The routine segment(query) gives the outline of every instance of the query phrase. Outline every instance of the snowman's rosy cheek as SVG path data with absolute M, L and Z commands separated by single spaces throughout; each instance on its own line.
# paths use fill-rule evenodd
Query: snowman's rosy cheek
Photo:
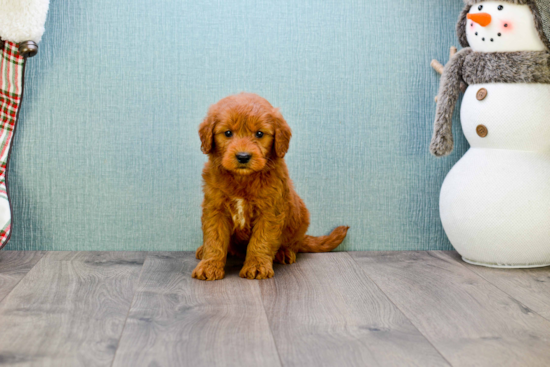
M 500 27 L 500 32 L 505 33 L 509 33 L 513 31 L 513 27 L 514 28 L 512 23 L 508 21 L 501 21 Z

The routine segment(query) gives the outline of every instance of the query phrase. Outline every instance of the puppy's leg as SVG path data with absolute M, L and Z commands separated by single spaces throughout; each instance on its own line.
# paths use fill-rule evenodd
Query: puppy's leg
M 251 239 L 248 245 L 246 257 L 244 265 L 240 273 L 241 277 L 249 279 L 264 279 L 274 277 L 273 264 L 273 259 L 280 245 L 281 224 L 276 221 L 272 221 L 268 220 L 264 217 L 259 220 L 254 227 Z
M 203 245 L 197 251 L 196 255 L 199 256 L 199 252 L 202 248 L 201 255 L 201 260 L 192 273 L 192 277 L 202 280 L 216 280 L 221 279 L 225 276 L 224 267 L 226 262 L 228 249 L 230 238 L 230 224 L 227 216 L 223 213 L 205 208 L 203 211 Z
M 293 206 L 290 215 L 290 220 L 288 220 L 286 229 L 283 234 L 283 240 L 281 248 L 278 251 L 275 257 L 275 261 L 282 264 L 292 264 L 296 262 L 296 255 L 299 251 L 301 243 L 307 231 L 309 224 L 309 213 L 302 200 L 295 194 L 297 199 L 299 206 Z

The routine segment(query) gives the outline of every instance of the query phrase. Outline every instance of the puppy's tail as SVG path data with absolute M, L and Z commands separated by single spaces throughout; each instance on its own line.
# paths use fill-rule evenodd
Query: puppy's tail
M 299 252 L 306 253 L 329 252 L 339 246 L 346 236 L 347 232 L 350 227 L 346 226 L 341 226 L 334 229 L 330 235 L 326 236 L 315 237 L 306 235 L 299 249 Z

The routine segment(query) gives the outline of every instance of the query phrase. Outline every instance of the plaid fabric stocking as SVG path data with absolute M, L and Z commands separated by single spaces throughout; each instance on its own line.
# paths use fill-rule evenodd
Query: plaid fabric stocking
M 0 249 L 5 246 L 11 235 L 11 209 L 7 186 L 7 172 L 11 148 L 11 143 L 15 129 L 23 93 L 23 88 L 25 64 L 25 59 L 20 53 L 16 43 L 5 41 L 2 48 L 2 41 L 0 41 L 0 151 Z

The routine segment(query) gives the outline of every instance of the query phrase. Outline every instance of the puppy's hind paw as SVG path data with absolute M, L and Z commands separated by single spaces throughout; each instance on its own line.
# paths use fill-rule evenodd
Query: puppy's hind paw
M 197 259 L 202 260 L 203 254 L 203 246 L 201 246 L 196 250 L 196 254 L 195 254 Z
M 277 253 L 275 257 L 275 262 L 279 263 L 280 264 L 292 264 L 296 262 L 296 253 L 293 251 L 287 248 L 280 248 Z
M 223 268 L 223 264 L 219 264 L 211 262 L 207 262 L 203 260 L 197 266 L 192 273 L 192 277 L 201 280 L 205 280 L 210 281 L 223 279 L 225 275 L 225 272 Z

